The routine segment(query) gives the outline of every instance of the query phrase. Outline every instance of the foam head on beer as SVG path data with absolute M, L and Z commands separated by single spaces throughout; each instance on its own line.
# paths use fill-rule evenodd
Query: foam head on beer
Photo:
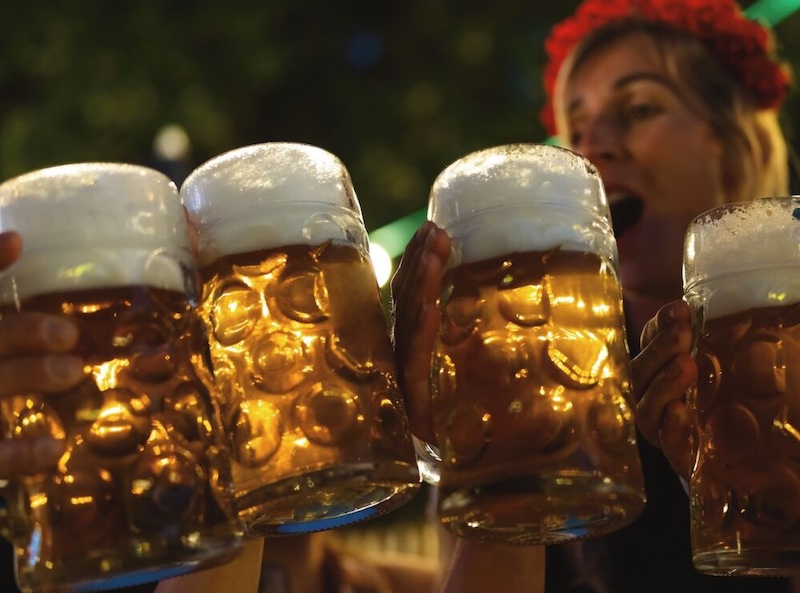
M 249 146 L 233 150 L 213 158 L 196 169 L 181 186 L 182 198 L 200 235 L 200 267 L 206 265 L 225 255 L 248 252 L 294 244 L 317 245 L 329 240 L 355 244 L 368 250 L 368 239 L 363 227 L 363 217 L 348 171 L 338 157 L 320 148 L 306 144 L 276 142 Z
M 78 163 L 47 168 L 24 174 L 0 184 L 0 231 L 17 231 L 22 235 L 23 251 L 18 261 L 0 276 L 0 303 L 16 302 L 29 296 L 54 292 L 136 285 L 183 291 L 185 286 L 182 265 L 193 266 L 185 217 L 175 184 L 162 174 L 146 167 L 121 163 Z
M 710 319 L 753 308 L 788 305 L 797 302 L 800 292 L 800 276 L 796 273 L 800 266 L 800 221 L 794 216 L 800 205 L 800 197 L 785 198 L 766 198 L 733 204 L 711 210 L 697 217 L 690 226 L 686 236 L 683 271 L 685 292 L 688 298 L 700 297 L 704 305 L 704 316 Z
M 529 144 L 515 144 L 491 148 L 472 153 L 456 161 L 442 171 L 433 184 L 429 201 L 428 218 L 442 227 L 456 240 L 454 247 L 456 257 L 463 263 L 481 260 L 513 252 L 559 248 L 578 251 L 589 251 L 605 256 L 608 261 L 617 262 L 617 252 L 610 225 L 610 216 L 605 192 L 597 170 L 588 160 L 569 150 L 549 145 Z

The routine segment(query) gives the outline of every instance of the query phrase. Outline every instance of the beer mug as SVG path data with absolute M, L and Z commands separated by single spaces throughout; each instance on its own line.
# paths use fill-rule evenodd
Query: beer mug
M 241 531 L 235 520 L 229 457 L 221 433 L 219 416 L 210 397 L 213 379 L 207 361 L 207 342 L 199 310 L 196 269 L 189 245 L 186 221 L 176 186 L 161 174 L 145 167 L 113 163 L 85 163 L 42 169 L 8 180 L 0 186 L 0 231 L 16 230 L 25 242 L 19 261 L 0 274 L 0 315 L 8 316 L 23 312 L 63 313 L 74 318 L 81 332 L 76 352 L 86 360 L 86 378 L 73 389 L 46 397 L 31 392 L 0 398 L 0 441 L 47 436 L 65 441 L 65 450 L 56 466 L 44 472 L 0 481 L 2 535 L 14 543 L 18 584 L 23 591 L 94 591 L 161 579 L 228 561 L 241 551 Z
M 461 537 L 518 544 L 551 544 L 604 534 L 630 523 L 642 511 L 645 499 L 631 400 L 629 353 L 625 335 L 616 250 L 605 193 L 595 168 L 579 155 L 552 145 L 516 144 L 481 150 L 459 159 L 441 172 L 432 186 L 427 217 L 447 232 L 453 242 L 439 303 L 441 321 L 433 357 L 432 374 L 433 422 L 437 443 L 417 443 L 419 451 L 438 452 L 442 461 L 437 465 L 423 454 L 423 471 L 427 476 L 435 466 L 440 492 L 438 511 L 442 524 Z
M 694 565 L 702 572 L 724 575 L 800 575 L 800 219 L 800 197 L 762 199 L 717 207 L 695 218 L 687 230 L 684 257 L 684 298 L 691 307 L 696 335 L 695 355 L 699 377 L 686 400 L 697 428 L 697 437 L 693 444 L 694 461 L 690 479 L 691 538 Z
M 348 172 L 337 157 L 317 147 L 292 143 L 266 143 L 233 150 L 202 164 L 184 183 L 180 191 L 200 238 L 200 273 L 204 285 L 203 312 L 209 333 L 214 372 L 219 388 L 223 420 L 233 458 L 233 475 L 239 516 L 249 534 L 273 535 L 317 531 L 372 518 L 401 506 L 415 495 L 421 485 L 403 403 L 397 385 L 394 358 L 378 286 L 371 263 L 362 215 Z

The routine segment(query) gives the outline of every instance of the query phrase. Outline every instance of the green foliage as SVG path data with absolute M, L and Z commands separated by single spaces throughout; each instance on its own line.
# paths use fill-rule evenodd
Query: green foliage
M 350 169 L 370 230 L 423 207 L 433 177 L 448 163 L 470 151 L 501 143 L 542 140 L 545 134 L 536 117 L 542 101 L 543 40 L 551 26 L 577 5 L 577 1 L 521 0 L 416 0 L 377 2 L 287 0 L 218 2 L 182 0 L 98 1 L 76 0 L 69 2 L 8 2 L 0 6 L 0 179 L 45 166 L 85 160 L 113 160 L 152 164 L 152 140 L 162 126 L 172 123 L 185 127 L 193 144 L 188 167 L 235 147 L 266 141 L 297 141 L 315 144 L 336 153 Z M 789 18 L 777 28 L 787 57 L 800 60 L 798 19 Z

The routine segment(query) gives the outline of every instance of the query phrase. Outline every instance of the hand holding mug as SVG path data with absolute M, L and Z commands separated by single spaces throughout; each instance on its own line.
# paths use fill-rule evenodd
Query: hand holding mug
M 78 330 L 76 325 L 69 317 L 33 312 L 0 318 L 0 398 L 21 393 L 58 393 L 76 385 L 84 376 L 82 358 L 72 353 L 78 341 Z M 47 437 L 19 440 L 0 440 L 0 478 L 6 478 L 16 475 L 32 475 L 54 465 L 65 449 L 63 441 Z M 5 270 L 16 261 L 24 247 L 21 237 L 15 231 L 0 233 L 0 270 Z
M 684 396 L 696 379 L 697 369 L 690 352 L 692 340 L 691 315 L 689 307 L 685 301 L 677 300 L 662 307 L 656 315 L 646 323 L 641 336 L 641 351 L 632 361 L 631 365 L 634 396 L 637 402 L 636 413 L 637 423 L 642 434 L 651 444 L 661 449 L 675 472 L 684 479 L 688 479 L 691 461 L 690 437 L 692 428 Z

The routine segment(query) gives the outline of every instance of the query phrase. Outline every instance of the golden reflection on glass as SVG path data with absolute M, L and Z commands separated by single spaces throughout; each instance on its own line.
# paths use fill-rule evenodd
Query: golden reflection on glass
M 34 494 L 30 497 L 30 504 L 31 508 L 36 509 L 36 508 L 45 507 L 48 501 L 47 495 L 43 493 L 39 492 Z
M 118 358 L 99 365 L 93 365 L 91 369 L 98 387 L 102 391 L 116 388 L 118 383 L 118 374 L 130 365 L 130 360 Z

